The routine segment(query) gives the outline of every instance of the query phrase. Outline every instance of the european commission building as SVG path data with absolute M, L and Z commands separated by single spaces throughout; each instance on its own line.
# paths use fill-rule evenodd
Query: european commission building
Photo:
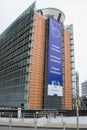
M 48 8 L 44 9 L 36 10 L 36 2 L 35 2 L 27 9 L 0 35 L 0 107 L 9 108 L 16 108 L 20 107 L 26 109 L 72 109 L 73 107 L 74 92 L 75 88 L 74 55 L 73 29 L 73 25 L 70 25 L 66 27 L 65 28 L 64 23 L 65 15 L 60 10 L 53 8 Z

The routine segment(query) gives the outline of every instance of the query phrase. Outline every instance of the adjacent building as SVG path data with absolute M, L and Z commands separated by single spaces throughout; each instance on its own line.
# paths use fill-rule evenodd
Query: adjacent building
M 75 68 L 74 51 L 73 30 L 73 26 L 72 24 L 68 26 L 65 27 L 64 24 L 65 17 L 64 13 L 57 9 L 53 8 L 47 8 L 38 10 L 37 11 L 35 6 L 35 2 L 26 10 L 0 35 L 0 107 L 11 107 L 16 108 L 21 107 L 25 109 L 56 109 L 60 110 L 62 109 L 66 109 L 68 110 L 73 108 L 73 99 L 75 88 Z
M 87 81 L 83 81 L 85 82 L 81 83 L 81 92 L 82 96 L 81 105 L 81 109 L 83 110 L 87 110 Z
M 82 91 L 82 97 L 87 97 L 87 81 L 84 81 L 81 85 L 81 91 L 82 89 L 81 93 Z

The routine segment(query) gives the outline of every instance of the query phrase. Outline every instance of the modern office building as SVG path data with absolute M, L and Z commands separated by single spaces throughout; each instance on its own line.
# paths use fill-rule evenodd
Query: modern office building
M 87 81 L 84 81 L 81 85 L 81 87 L 82 97 L 87 97 Z
M 87 81 L 85 81 L 81 83 L 81 95 L 82 97 L 81 100 L 82 98 L 81 103 L 81 109 L 83 110 L 87 110 Z
M 21 107 L 25 109 L 68 109 L 72 109 L 73 105 L 73 95 L 75 86 L 75 79 L 74 54 L 73 30 L 73 25 L 70 25 L 65 27 L 64 24 L 65 17 L 64 13 L 57 9 L 53 8 L 47 8 L 38 10 L 37 11 L 35 6 L 35 2 L 27 9 L 0 35 L 0 107 L 14 107 L 16 108 Z

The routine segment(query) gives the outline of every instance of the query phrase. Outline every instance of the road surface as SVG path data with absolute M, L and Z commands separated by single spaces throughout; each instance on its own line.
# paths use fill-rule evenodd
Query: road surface
M 0 126 L 0 130 L 35 130 L 35 128 L 29 128 L 23 127 L 25 128 L 19 127 L 11 127 L 13 128 L 8 127 Z M 55 129 L 50 128 L 46 129 L 48 128 L 36 128 L 36 130 L 64 130 L 61 128 L 62 129 L 55 128 L 57 129 L 53 128 Z M 69 129 L 64 129 L 67 130 L 77 130 L 73 128 L 67 128 Z M 87 128 L 81 128 L 78 130 L 87 130 Z

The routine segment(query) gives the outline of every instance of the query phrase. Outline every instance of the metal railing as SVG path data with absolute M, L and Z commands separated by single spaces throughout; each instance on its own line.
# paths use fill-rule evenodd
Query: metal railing
M 25 127 L 26 125 L 29 126 L 29 124 L 36 130 L 37 130 L 38 127 L 42 127 L 44 126 L 43 124 L 47 125 L 46 126 L 51 128 L 53 123 L 53 120 L 54 122 L 56 117 L 56 121 L 59 116 L 61 124 L 60 125 L 62 129 L 63 127 L 63 130 L 65 130 L 66 123 L 65 123 L 63 119 L 64 117 L 64 115 L 62 114 L 56 115 L 55 113 L 47 112 L 43 112 L 39 113 L 38 111 L 34 113 L 30 113 L 26 112 L 28 113 L 24 112 L 22 113 L 21 111 L 20 115 L 21 114 L 18 118 L 18 113 L 14 112 L 0 112 L 0 117 L 5 119 L 9 119 L 7 120 L 8 124 L 7 124 L 9 128 L 9 130 L 12 130 L 12 128 L 14 125 L 15 124 L 20 125 L 18 126 L 22 126 L 24 124 Z M 56 124 L 58 125 L 57 122 Z

